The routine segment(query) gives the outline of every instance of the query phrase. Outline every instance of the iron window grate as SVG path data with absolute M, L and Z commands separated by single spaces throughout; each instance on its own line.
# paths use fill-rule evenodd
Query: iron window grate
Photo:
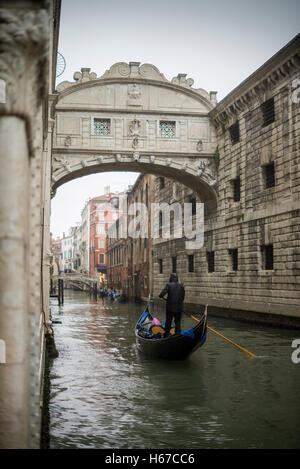
M 240 177 L 238 177 L 232 180 L 233 197 L 233 200 L 236 202 L 240 201 Z
M 265 188 L 270 188 L 275 186 L 275 167 L 274 162 L 273 162 L 264 166 L 264 172 Z
M 163 215 L 161 210 L 159 213 L 159 236 L 161 239 L 162 235 L 163 221 Z
M 262 126 L 264 127 L 269 125 L 275 121 L 275 115 L 274 98 L 270 98 L 270 99 L 264 102 L 261 106 L 262 114 L 263 118 L 263 122 Z
M 208 271 L 209 273 L 214 272 L 215 268 L 215 260 L 214 251 L 211 251 L 206 253 L 207 259 Z
M 271 244 L 267 245 L 261 246 L 262 258 L 262 265 L 264 270 L 273 270 L 274 266 L 274 261 L 273 246 L 274 245 Z
M 173 258 L 172 256 L 172 272 L 175 273 L 177 272 L 177 259 L 175 255 Z
M 188 255 L 188 272 L 194 272 L 194 255 L 192 254 L 190 255 Z
M 232 249 L 229 249 L 229 253 L 231 260 L 231 267 L 232 271 L 237 271 L 238 269 L 238 249 L 236 248 Z
M 197 203 L 196 198 L 192 196 L 190 196 L 188 200 L 191 205 L 192 212 L 192 216 L 195 215 L 196 215 Z
M 160 133 L 160 137 L 167 138 L 174 138 L 175 136 L 175 121 L 160 121 L 159 125 Z
M 98 136 L 106 136 L 110 135 L 111 131 L 110 119 L 94 119 L 94 134 Z
M 237 120 L 234 124 L 229 127 L 229 130 L 232 144 L 239 142 L 240 138 L 239 122 Z
M 163 189 L 165 186 L 165 178 L 163 177 L 159 177 L 159 185 L 160 189 Z

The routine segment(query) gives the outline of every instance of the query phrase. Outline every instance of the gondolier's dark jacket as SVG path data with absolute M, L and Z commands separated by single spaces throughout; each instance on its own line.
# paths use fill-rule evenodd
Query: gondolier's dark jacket
M 184 297 L 185 299 L 185 290 L 182 284 L 178 283 L 178 278 L 176 274 L 171 274 L 169 283 L 166 284 L 166 285 L 159 295 L 160 299 L 161 298 L 168 294 L 166 308 L 168 312 L 174 313 L 178 313 L 182 312 Z

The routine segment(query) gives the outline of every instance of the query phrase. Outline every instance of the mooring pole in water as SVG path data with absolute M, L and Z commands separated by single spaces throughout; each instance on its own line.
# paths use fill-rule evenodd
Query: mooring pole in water
M 58 305 L 60 306 L 64 304 L 64 290 L 63 279 L 58 279 Z
M 63 306 L 64 302 L 64 282 L 62 278 L 61 280 L 61 303 Z
M 60 292 L 61 286 L 60 279 L 58 279 L 58 292 L 57 296 L 58 300 L 58 304 L 60 307 Z

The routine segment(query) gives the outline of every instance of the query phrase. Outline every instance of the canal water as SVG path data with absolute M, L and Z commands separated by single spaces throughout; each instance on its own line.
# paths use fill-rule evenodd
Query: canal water
M 255 354 L 257 358 L 251 358 L 221 338 L 210 332 L 206 343 L 185 361 L 169 361 L 147 358 L 138 352 L 135 343 L 134 328 L 143 306 L 131 303 L 115 304 L 108 300 L 93 300 L 85 293 L 67 290 L 65 294 L 65 304 L 61 307 L 52 304 L 52 315 L 56 346 L 60 356 L 52 362 L 50 373 L 50 448 L 149 449 L 200 449 L 279 448 L 283 449 L 300 448 L 300 365 L 292 362 L 292 341 L 300 337 L 300 331 L 250 324 L 222 318 L 208 317 L 210 326 Z M 192 319 L 184 318 L 184 329 L 192 326 Z M 155 315 L 164 320 L 164 314 L 154 309 Z

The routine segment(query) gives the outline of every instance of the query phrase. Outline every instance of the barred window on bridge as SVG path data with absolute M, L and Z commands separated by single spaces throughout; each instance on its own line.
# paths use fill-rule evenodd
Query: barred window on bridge
M 175 136 L 175 121 L 160 121 L 159 123 L 159 127 L 160 137 L 167 138 L 174 138 Z
M 98 136 L 109 136 L 111 133 L 111 126 L 110 119 L 103 119 L 95 118 L 94 121 L 94 134 Z

